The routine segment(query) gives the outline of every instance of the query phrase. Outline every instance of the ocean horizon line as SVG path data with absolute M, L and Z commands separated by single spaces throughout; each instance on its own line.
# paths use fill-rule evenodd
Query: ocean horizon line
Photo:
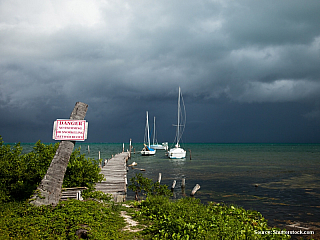
M 189 144 L 210 144 L 215 145 L 213 144 L 221 145 L 225 144 L 226 145 L 232 145 L 230 144 L 237 145 L 250 145 L 248 144 L 255 145 L 260 145 L 258 144 L 265 145 L 270 145 L 274 144 L 279 145 L 310 145 L 314 144 L 315 145 L 320 144 L 320 142 L 271 142 L 189 142 L 185 143 L 180 143 L 180 145 Z M 76 144 L 129 144 L 129 140 L 128 142 L 94 142 L 76 141 Z M 22 144 L 34 144 L 37 142 L 5 142 L 3 143 L 7 145 L 14 144 L 14 145 L 19 143 Z M 61 141 L 49 142 L 42 142 L 41 140 L 41 143 L 46 144 L 54 144 L 59 142 Z M 142 142 L 132 142 L 132 144 L 145 144 Z M 176 144 L 173 142 L 168 142 L 168 144 Z

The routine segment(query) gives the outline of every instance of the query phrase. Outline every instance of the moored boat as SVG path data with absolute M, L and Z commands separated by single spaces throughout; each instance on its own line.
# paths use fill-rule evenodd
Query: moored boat
M 168 144 L 169 143 L 165 142 L 161 144 L 160 145 L 157 141 L 156 132 L 155 120 L 155 116 L 154 118 L 153 134 L 153 141 L 151 145 L 151 148 L 158 150 L 168 150 Z
M 144 143 L 144 147 L 141 151 L 141 155 L 144 156 L 146 156 L 155 155 L 156 151 L 155 149 L 151 148 L 150 143 L 150 138 L 149 127 L 148 114 L 148 110 L 146 113 L 146 123 L 145 132 Z
M 172 159 L 181 159 L 186 157 L 186 151 L 182 148 L 181 148 L 179 143 L 181 139 L 185 127 L 186 119 L 186 115 L 185 108 L 181 91 L 180 87 L 179 86 L 178 103 L 178 113 L 176 129 L 176 142 L 175 146 L 168 151 L 168 157 Z M 181 103 L 183 106 L 182 110 L 181 108 Z

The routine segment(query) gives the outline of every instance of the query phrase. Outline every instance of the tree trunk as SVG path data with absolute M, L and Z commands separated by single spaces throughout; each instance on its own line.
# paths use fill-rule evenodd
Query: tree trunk
M 58 204 L 61 196 L 61 190 L 64 177 L 68 163 L 74 147 L 75 143 L 74 141 L 61 141 L 53 159 L 48 169 L 46 174 L 42 180 L 36 191 L 31 199 L 31 204 L 38 206 L 43 205 L 50 205 L 50 204 L 54 206 Z M 83 120 L 86 114 L 88 107 L 86 103 L 77 102 L 70 116 L 70 119 L 75 120 Z

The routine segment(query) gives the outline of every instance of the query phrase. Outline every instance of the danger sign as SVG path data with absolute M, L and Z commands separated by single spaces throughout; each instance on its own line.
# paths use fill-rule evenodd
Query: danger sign
M 53 131 L 53 139 L 58 140 L 83 141 L 88 138 L 87 137 L 88 122 L 84 120 L 69 120 L 59 119 L 54 122 Z

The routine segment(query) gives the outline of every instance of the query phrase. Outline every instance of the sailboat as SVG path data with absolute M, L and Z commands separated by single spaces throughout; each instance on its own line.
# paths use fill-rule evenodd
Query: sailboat
M 181 149 L 179 143 L 180 141 L 185 127 L 186 119 L 186 115 L 184 103 L 180 87 L 179 86 L 178 105 L 178 110 L 177 123 L 176 128 L 177 126 L 176 133 L 176 142 L 175 146 L 168 151 L 168 157 L 172 159 L 181 159 L 186 157 L 186 152 L 182 147 Z M 183 107 L 181 110 L 181 103 L 182 102 Z
M 151 148 L 158 150 L 168 150 L 168 144 L 169 143 L 165 142 L 161 144 L 158 144 L 156 137 L 156 130 L 155 123 L 156 119 L 155 121 L 156 118 L 154 116 L 154 120 L 153 135 L 153 139 L 152 143 Z
M 144 143 L 144 147 L 141 151 L 141 155 L 145 156 L 154 155 L 156 152 L 156 150 L 151 148 L 150 143 L 150 139 L 149 126 L 148 115 L 148 111 L 146 111 L 146 123 L 145 132 Z

